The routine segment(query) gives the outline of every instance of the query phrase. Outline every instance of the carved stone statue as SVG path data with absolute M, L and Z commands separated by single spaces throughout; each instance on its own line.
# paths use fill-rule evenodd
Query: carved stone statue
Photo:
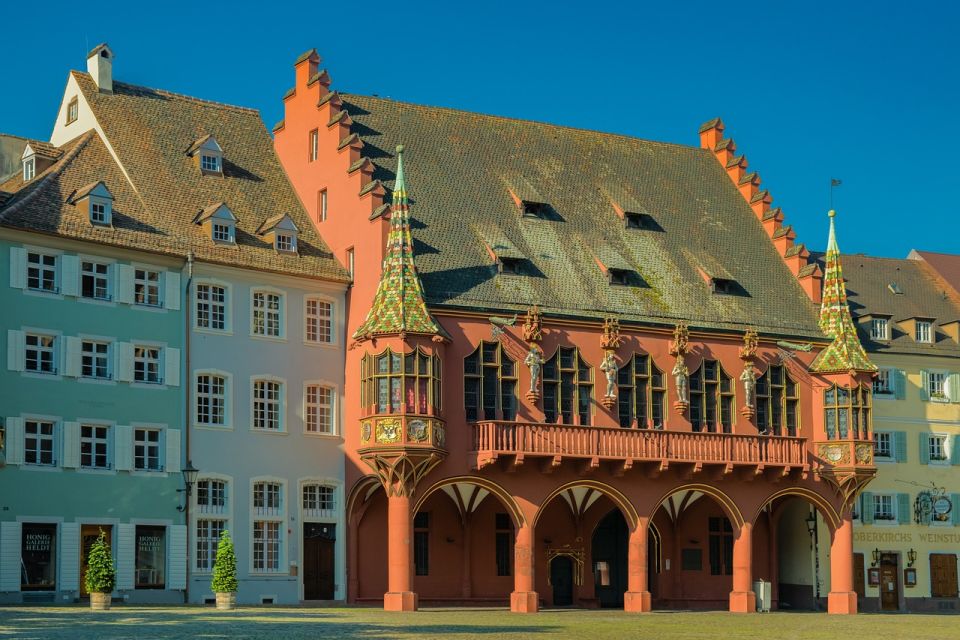
M 541 371 L 541 367 L 544 361 L 541 349 L 535 344 L 531 344 L 527 355 L 524 361 L 525 365 L 529 368 L 531 377 L 529 393 L 534 394 L 538 394 L 538 387 Z
M 747 361 L 740 378 L 743 384 L 745 402 L 745 406 L 751 408 L 755 408 L 756 398 L 756 384 L 757 374 L 753 367 L 752 362 Z
M 678 355 L 675 366 L 672 371 L 675 381 L 679 401 L 685 403 L 689 403 L 689 371 L 685 363 L 682 355 Z
M 616 386 L 618 369 L 615 357 L 613 351 L 607 351 L 601 363 L 600 368 L 606 376 L 607 384 L 605 396 L 613 399 L 616 395 Z

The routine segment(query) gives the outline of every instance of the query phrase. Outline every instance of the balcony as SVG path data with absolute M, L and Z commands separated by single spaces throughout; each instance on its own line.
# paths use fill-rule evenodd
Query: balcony
M 581 426 L 490 421 L 474 424 L 473 453 L 475 457 L 474 468 L 478 470 L 504 459 L 512 466 L 522 464 L 525 458 L 548 459 L 548 466 L 557 467 L 566 459 L 585 461 L 587 467 L 598 467 L 601 462 L 612 462 L 617 470 L 628 470 L 635 463 L 658 463 L 649 467 L 662 471 L 672 466 L 696 472 L 707 466 L 715 467 L 729 474 L 736 466 L 749 467 L 756 474 L 772 471 L 774 475 L 787 475 L 792 469 L 807 470 L 807 438 L 795 437 L 702 433 Z

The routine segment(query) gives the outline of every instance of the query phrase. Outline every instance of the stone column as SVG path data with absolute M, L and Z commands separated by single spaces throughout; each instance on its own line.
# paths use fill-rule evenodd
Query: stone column
M 533 613 L 538 611 L 538 596 L 534 584 L 534 548 L 533 527 L 527 523 L 517 529 L 515 543 L 514 590 L 511 594 L 511 611 L 521 613 Z
M 752 589 L 752 523 L 747 522 L 742 525 L 737 533 L 733 549 L 733 589 L 730 594 L 729 610 L 733 612 L 752 613 L 756 611 L 755 595 Z
M 853 571 L 853 530 L 851 516 L 849 509 L 844 515 L 840 525 L 834 532 L 831 544 L 830 575 L 831 590 L 828 595 L 828 614 L 856 614 L 858 609 L 857 595 L 854 590 Z
M 627 590 L 624 596 L 624 610 L 630 612 L 651 612 L 651 595 L 648 588 L 648 535 L 649 519 L 641 518 L 634 530 L 630 532 L 628 543 L 628 581 Z
M 388 503 L 388 591 L 384 596 L 384 609 L 388 611 L 416 611 L 418 606 L 417 594 L 412 590 L 412 527 L 411 498 L 407 495 L 389 495 Z

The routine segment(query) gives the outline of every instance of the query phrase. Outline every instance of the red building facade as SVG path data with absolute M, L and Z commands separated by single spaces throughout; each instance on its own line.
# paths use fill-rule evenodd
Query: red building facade
M 296 86 L 285 95 L 285 119 L 274 128 L 276 151 L 326 243 L 355 276 L 350 296 L 344 401 L 348 537 L 348 599 L 383 602 L 388 610 L 415 610 L 420 602 L 509 603 L 514 612 L 532 612 L 545 605 L 618 606 L 634 612 L 659 607 L 727 608 L 744 612 L 755 610 L 754 580 L 772 582 L 772 606 L 816 595 L 812 587 L 780 578 L 797 553 L 810 554 L 805 518 L 812 508 L 831 535 L 828 611 L 853 614 L 857 606 L 853 583 L 851 505 L 873 473 L 869 379 L 875 369 L 860 348 L 847 308 L 832 226 L 820 317 L 810 299 L 820 297 L 820 272 L 798 264 L 807 256 L 764 231 L 770 197 L 748 196 L 723 161 L 722 123 L 707 124 L 702 149 L 335 93 L 313 50 L 295 62 Z

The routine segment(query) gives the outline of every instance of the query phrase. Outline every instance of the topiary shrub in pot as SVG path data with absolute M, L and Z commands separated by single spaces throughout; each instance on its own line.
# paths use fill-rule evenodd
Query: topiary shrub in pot
M 221 535 L 218 545 L 211 585 L 212 590 L 216 595 L 216 609 L 221 610 L 232 610 L 236 605 L 236 594 L 239 585 L 237 577 L 237 563 L 233 543 L 228 531 L 224 530 Z
M 105 534 L 101 529 L 99 536 L 90 549 L 87 561 L 87 568 L 85 576 L 85 585 L 90 597 L 90 603 L 91 609 L 101 611 L 110 609 L 111 603 L 111 594 L 114 589 L 116 574 L 110 546 L 107 542 Z

